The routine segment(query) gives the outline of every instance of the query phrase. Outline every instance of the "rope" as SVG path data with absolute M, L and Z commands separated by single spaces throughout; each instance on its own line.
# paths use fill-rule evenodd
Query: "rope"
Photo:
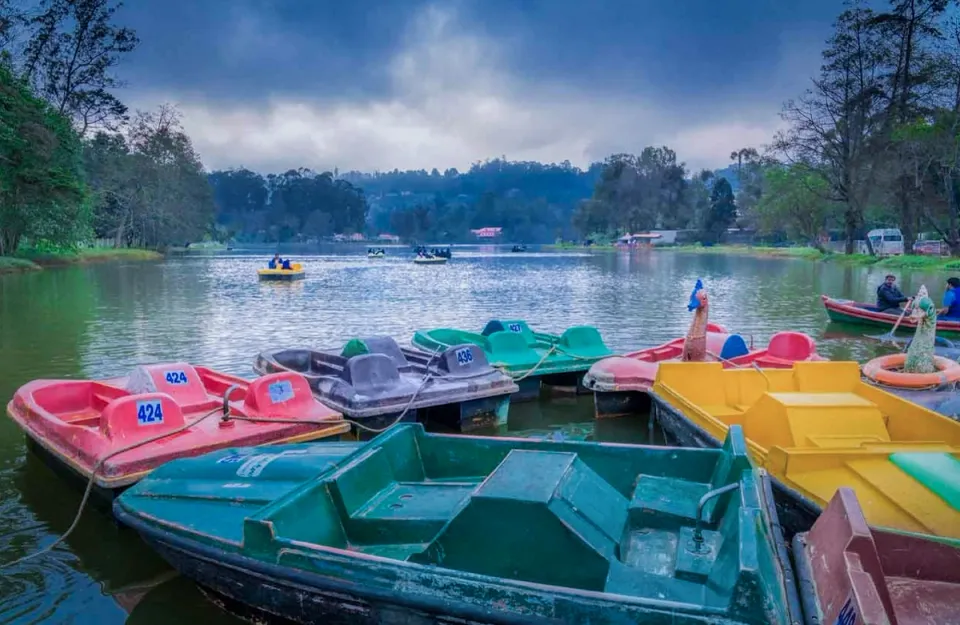
M 520 376 L 512 379 L 516 382 L 522 381 L 531 375 L 538 369 L 539 369 L 551 354 L 559 348 L 556 343 L 548 349 L 538 363 L 532 368 L 523 373 L 524 374 Z M 504 365 L 492 365 L 506 374 L 507 372 Z
M 266 423 L 277 423 L 327 426 L 337 422 L 328 420 L 289 419 L 266 417 L 261 418 L 234 416 L 229 413 L 228 393 L 224 395 L 224 407 L 219 407 L 205 414 L 196 420 L 187 423 L 173 430 L 124 446 L 101 457 L 94 466 L 76 514 L 69 528 L 49 545 L 35 552 L 1 565 L 0 570 L 12 567 L 50 552 L 69 537 L 77 527 L 93 490 L 96 476 L 108 459 L 137 448 L 180 433 L 195 426 L 216 414 L 221 413 L 223 421 L 233 420 Z M 421 391 L 434 375 L 428 370 L 440 349 L 437 349 L 427 363 L 427 371 L 420 384 L 398 417 L 387 426 L 380 429 L 370 427 L 356 421 L 343 419 L 361 429 L 374 433 L 380 433 L 394 426 L 402 420 Z M 29 528 L 8 533 L 16 534 Z
M 221 408 L 216 408 L 196 420 L 175 429 L 123 447 L 113 451 L 101 457 L 94 466 L 89 479 L 77 512 L 71 524 L 66 531 L 51 544 L 33 553 L 4 564 L 0 566 L 0 570 L 9 568 L 48 553 L 68 538 L 77 527 L 93 490 L 96 476 L 107 460 L 113 457 L 145 445 L 182 432 L 221 412 Z

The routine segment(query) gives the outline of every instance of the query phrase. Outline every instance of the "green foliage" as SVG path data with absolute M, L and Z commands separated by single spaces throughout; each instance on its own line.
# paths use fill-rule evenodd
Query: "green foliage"
M 23 55 L 22 73 L 36 89 L 58 112 L 71 118 L 83 136 L 91 128 L 116 129 L 117 124 L 126 120 L 127 108 L 111 91 L 121 85 L 111 72 L 122 56 L 134 50 L 139 41 L 133 30 L 117 26 L 113 21 L 120 4 L 107 0 L 41 0 L 34 11 L 24 17 L 30 38 Z
M 819 245 L 818 238 L 834 225 L 840 215 L 841 207 L 825 198 L 829 195 L 826 181 L 815 172 L 802 165 L 773 166 L 764 170 L 764 191 L 755 207 L 757 224 L 762 232 L 769 233 L 785 232 L 791 239 Z
M 69 248 L 88 232 L 89 211 L 82 169 L 82 149 L 79 136 L 73 130 L 69 120 L 31 93 L 26 83 L 15 77 L 9 67 L 0 62 L 0 255 L 14 254 L 23 238 Z
M 290 170 L 282 174 L 265 176 L 243 168 L 232 170 L 212 172 L 208 177 L 215 201 L 216 222 L 227 230 L 235 233 L 238 239 L 248 241 L 284 241 L 326 237 L 340 232 L 358 232 L 364 229 L 368 206 L 364 193 L 345 180 L 334 178 L 330 171 L 319 174 L 306 169 Z
M 727 229 L 734 223 L 737 213 L 735 198 L 730 183 L 722 176 L 713 183 L 710 199 L 710 207 L 706 213 L 702 228 L 704 240 L 711 242 L 719 242 L 724 239 Z
M 677 162 L 676 153 L 666 147 L 647 147 L 639 155 L 619 154 L 609 157 L 603 164 L 591 198 L 580 203 L 574 216 L 574 225 L 580 233 L 594 232 L 617 233 L 638 232 L 655 228 L 686 228 L 694 219 L 695 206 L 691 201 L 685 165 Z
M 95 198 L 94 229 L 97 237 L 114 239 L 117 245 L 153 248 L 199 240 L 210 230 L 214 215 L 213 194 L 199 159 L 181 126 L 179 113 L 172 106 L 162 106 L 152 112 L 138 111 L 126 135 L 99 132 L 87 143 L 84 156 Z

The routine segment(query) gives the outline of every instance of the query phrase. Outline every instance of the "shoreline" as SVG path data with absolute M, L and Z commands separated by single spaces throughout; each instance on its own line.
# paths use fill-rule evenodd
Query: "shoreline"
M 60 267 L 72 265 L 122 261 L 154 261 L 161 260 L 165 257 L 162 253 L 151 250 L 132 248 L 86 248 L 73 253 L 55 254 L 25 254 L 16 256 L 0 257 L 0 275 L 13 274 L 39 271 L 47 267 Z
M 863 254 L 823 253 L 812 247 L 780 247 L 725 245 L 706 247 L 696 245 L 653 248 L 659 252 L 698 254 L 738 255 L 759 258 L 782 258 L 860 266 L 873 266 L 891 269 L 927 270 L 934 271 L 960 271 L 960 258 L 907 255 L 880 258 Z

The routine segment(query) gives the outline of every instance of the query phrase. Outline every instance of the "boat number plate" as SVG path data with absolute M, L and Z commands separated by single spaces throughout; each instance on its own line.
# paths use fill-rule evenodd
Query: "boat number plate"
M 465 366 L 473 362 L 474 358 L 472 350 L 468 347 L 458 349 L 455 353 L 457 362 L 461 366 Z
M 855 607 L 852 602 L 852 597 L 848 597 L 846 601 L 838 614 L 837 618 L 834 623 L 834 625 L 855 625 L 858 621 L 858 616 Z
M 273 383 L 268 386 L 268 391 L 271 403 L 275 404 L 287 401 L 294 397 L 294 392 L 292 384 L 289 380 L 284 380 Z
M 516 323 L 512 323 L 507 325 L 510 332 L 519 333 L 522 331 L 521 326 L 520 324 Z
M 137 402 L 137 421 L 139 425 L 163 424 L 163 414 L 161 400 L 144 400 Z
M 187 384 L 187 376 L 183 370 L 175 370 L 166 372 L 165 377 L 166 382 L 173 385 L 178 385 Z

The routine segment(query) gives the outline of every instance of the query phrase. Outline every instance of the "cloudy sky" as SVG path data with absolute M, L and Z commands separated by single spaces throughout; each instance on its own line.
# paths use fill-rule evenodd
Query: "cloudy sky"
M 645 145 L 669 145 L 692 168 L 726 166 L 731 150 L 767 143 L 778 126 L 781 102 L 802 92 L 818 67 L 821 46 L 840 7 L 840 0 L 725 0 L 283 0 L 135 0 L 122 7 L 118 20 L 136 29 L 143 43 L 119 70 L 128 85 L 121 96 L 134 107 L 151 108 L 164 101 L 178 104 L 185 116 L 185 125 L 208 168 L 242 166 L 268 172 L 303 166 L 318 169 L 466 168 L 471 162 L 503 155 L 512 160 L 569 161 L 582 166 L 616 152 L 639 152 Z

